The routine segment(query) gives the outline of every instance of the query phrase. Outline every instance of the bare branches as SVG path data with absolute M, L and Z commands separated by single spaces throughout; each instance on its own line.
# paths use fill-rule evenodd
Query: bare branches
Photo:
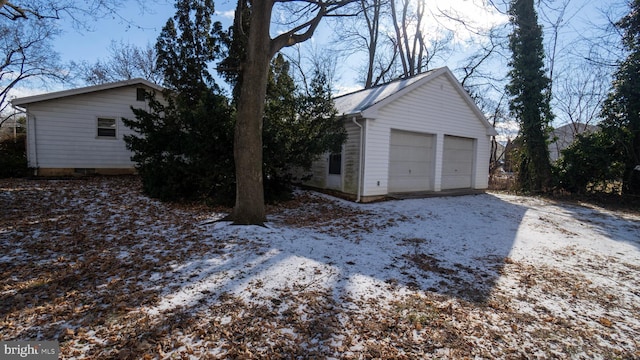
M 112 41 L 108 49 L 109 50 L 110 58 L 91 64 L 86 62 L 74 63 L 71 65 L 78 70 L 78 74 L 84 82 L 94 85 L 140 77 L 155 83 L 160 84 L 163 79 L 162 72 L 157 69 L 156 62 L 157 54 L 153 46 L 149 44 L 145 47 L 138 47 L 129 43 Z
M 37 7 L 28 7 L 17 4 L 3 0 L 5 1 L 0 1 L 0 15 L 8 19 L 13 21 L 21 19 L 27 19 L 31 17 L 42 20 L 47 18 L 52 19 L 59 19 L 59 10 L 54 7 L 45 12 L 46 11 L 42 11 Z
M 61 20 L 68 21 L 72 24 L 74 28 L 85 30 L 93 30 L 93 20 L 100 19 L 109 16 L 119 20 L 128 27 L 140 27 L 135 23 L 135 19 L 129 19 L 122 16 L 120 10 L 127 2 L 123 0 L 88 0 L 84 1 L 70 0 L 16 0 L 12 1 L 4 0 L 0 0 L 0 19 L 17 22 L 41 20 L 57 21 Z M 142 11 L 148 10 L 144 0 L 136 0 Z
M 290 4 L 295 3 L 303 3 L 303 5 L 296 10 L 292 10 L 295 20 L 289 22 L 289 24 L 305 20 L 271 40 L 270 52 L 272 56 L 283 48 L 292 46 L 310 39 L 324 17 L 333 17 L 352 16 L 356 13 L 339 13 L 340 10 L 358 0 L 345 0 L 333 1 L 313 0 L 291 1 Z
M 62 22 L 71 23 L 75 29 L 89 30 L 93 28 L 94 20 L 109 16 L 119 19 L 129 27 L 136 26 L 133 20 L 125 18 L 120 15 L 120 9 L 127 2 L 119 0 L 0 0 L 0 75 L 0 111 L 5 110 L 8 106 L 9 93 L 21 83 L 28 84 L 35 80 L 41 81 L 44 85 L 49 81 L 60 81 L 67 80 L 69 72 L 60 63 L 58 55 L 50 44 L 59 35 Z M 143 11 L 143 0 L 137 0 Z
M 34 78 L 42 77 L 62 79 L 66 76 L 59 64 L 57 54 L 52 50 L 48 40 L 57 34 L 57 30 L 44 21 L 39 20 L 29 24 L 13 24 L 17 26 L 8 26 L 0 23 L 0 31 L 3 35 L 0 41 L 0 51 L 3 55 L 0 65 L 0 113 L 9 106 L 8 100 L 9 92 L 19 83 Z

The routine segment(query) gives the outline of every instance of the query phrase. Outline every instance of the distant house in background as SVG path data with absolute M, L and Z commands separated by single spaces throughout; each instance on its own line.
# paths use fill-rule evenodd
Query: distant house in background
M 135 172 L 134 164 L 130 159 L 132 154 L 126 147 L 123 136 L 133 132 L 122 123 L 122 118 L 134 119 L 131 107 L 148 109 L 144 95 L 145 91 L 162 91 L 161 87 L 142 78 L 123 81 L 14 99 L 11 103 L 16 107 L 24 108 L 27 115 L 27 154 L 29 166 L 36 169 L 36 175 L 51 176 L 94 173 L 103 174 L 122 174 Z
M 559 127 L 553 130 L 550 135 L 549 151 L 550 155 L 550 160 L 553 162 L 557 161 L 561 156 L 561 151 L 570 146 L 575 140 L 577 135 L 583 133 L 590 133 L 595 132 L 598 128 L 598 126 L 581 123 L 571 123 Z
M 421 192 L 437 192 L 456 189 L 487 189 L 490 152 L 490 137 L 497 133 L 449 69 L 445 67 L 376 87 L 337 97 L 335 103 L 337 110 L 344 118 L 348 139 L 340 153 L 329 154 L 313 164 L 311 179 L 306 183 L 314 187 L 338 191 L 361 201 L 370 201 L 396 193 Z

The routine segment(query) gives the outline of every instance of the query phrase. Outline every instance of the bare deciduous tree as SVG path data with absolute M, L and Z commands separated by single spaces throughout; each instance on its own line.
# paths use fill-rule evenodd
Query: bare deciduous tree
M 58 30 L 45 20 L 33 20 L 29 24 L 22 22 L 0 22 L 0 50 L 2 58 L 0 62 L 0 113 L 4 112 L 9 106 L 9 94 L 14 87 L 21 82 L 36 79 L 44 78 L 62 80 L 66 76 L 59 62 L 59 58 L 51 46 L 50 40 L 58 34 Z
M 131 26 L 135 26 L 134 22 L 121 16 L 119 11 L 123 5 L 128 2 L 121 0 L 103 0 L 89 1 L 67 0 L 16 0 L 12 1 L 4 0 L 0 0 L 0 16 L 7 20 L 14 21 L 43 20 L 61 20 L 63 19 L 72 21 L 74 26 L 85 29 L 91 28 L 91 20 L 100 18 L 109 15 L 119 19 Z M 144 9 L 145 4 L 143 0 L 137 0 L 139 6 Z
M 76 0 L 16 0 L 12 1 L 0 0 L 0 49 L 2 58 L 0 62 L 0 113 L 9 106 L 9 93 L 20 83 L 37 80 L 44 84 L 48 81 L 63 81 L 67 79 L 69 71 L 60 62 L 59 57 L 52 45 L 52 40 L 61 33 L 60 27 L 61 21 L 69 21 L 77 28 L 86 30 L 91 29 L 92 21 L 110 15 L 119 18 L 132 27 L 134 22 L 123 18 L 118 14 L 125 1 L 119 0 L 80 1 Z M 138 2 L 142 7 L 143 1 Z
M 152 82 L 160 84 L 162 81 L 162 73 L 156 68 L 156 52 L 154 48 L 151 44 L 147 44 L 146 47 L 138 47 L 132 44 L 128 43 L 112 41 L 108 49 L 110 56 L 108 59 L 90 64 L 86 62 L 77 63 L 72 64 L 72 67 L 77 69 L 78 74 L 84 82 L 95 85 L 122 80 L 128 80 L 134 78 L 143 78 Z
M 234 147 L 234 155 L 236 170 L 236 203 L 231 216 L 236 224 L 262 224 L 266 218 L 265 210 L 262 165 L 262 121 L 270 61 L 275 54 L 285 47 L 292 46 L 310 39 L 323 18 L 331 16 L 341 16 L 340 11 L 356 0 L 315 0 L 282 2 L 275 0 L 263 0 L 243 4 L 250 8 L 250 26 L 247 36 L 246 54 L 241 66 L 243 79 L 251 79 L 251 81 L 241 81 L 237 109 Z M 292 20 L 286 24 L 289 28 L 271 38 L 271 22 L 274 8 L 278 3 L 286 8 Z M 242 10 L 235 13 L 242 14 Z
M 396 37 L 395 39 L 403 71 L 402 77 L 407 77 L 412 76 L 427 70 L 428 64 L 428 59 L 433 57 L 433 54 L 429 54 L 423 30 L 423 20 L 425 17 L 425 3 L 421 0 L 414 3 L 410 0 L 400 0 L 400 7 L 396 2 L 399 0 L 390 0 L 392 21 Z

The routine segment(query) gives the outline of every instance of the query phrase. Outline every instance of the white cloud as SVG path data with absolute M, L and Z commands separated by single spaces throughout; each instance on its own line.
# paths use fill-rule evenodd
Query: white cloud
M 507 15 L 500 12 L 489 4 L 482 0 L 437 0 L 433 2 L 428 0 L 419 0 L 426 1 L 427 19 L 423 20 L 426 34 L 434 34 L 434 37 L 442 36 L 443 29 L 451 31 L 454 35 L 454 41 L 457 43 L 462 43 L 476 38 L 478 33 L 483 33 L 496 26 L 507 23 L 509 20 Z
M 216 11 L 216 15 L 218 15 L 218 16 L 232 20 L 234 19 L 235 15 L 235 10 L 226 10 L 224 11 Z
M 519 129 L 519 125 L 517 121 L 513 120 L 506 120 L 508 121 L 497 122 L 495 126 L 496 131 L 498 132 L 498 136 L 495 138 L 500 142 L 504 144 L 509 140 L 513 140 L 518 135 Z

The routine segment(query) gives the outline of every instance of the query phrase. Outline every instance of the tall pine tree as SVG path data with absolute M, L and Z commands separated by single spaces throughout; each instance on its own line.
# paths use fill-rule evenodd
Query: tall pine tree
M 603 106 L 602 115 L 604 119 L 601 124 L 603 131 L 614 143 L 619 152 L 624 157 L 620 160 L 624 163 L 622 190 L 624 194 L 640 195 L 640 0 L 633 0 L 630 4 L 631 8 L 629 13 L 615 25 L 623 32 L 623 44 L 629 53 L 625 60 L 620 63 L 614 75 L 613 88 Z
M 219 63 L 218 69 L 224 68 L 223 76 L 235 87 L 242 82 L 241 62 L 243 58 L 245 38 L 242 27 L 248 27 L 247 16 L 243 25 L 236 24 L 230 32 L 222 32 L 219 23 L 212 23 L 213 5 L 211 0 L 177 0 L 176 15 L 167 21 L 157 42 L 158 64 L 164 75 L 164 85 L 168 90 L 162 102 L 150 96 L 149 102 L 151 110 L 134 109 L 136 120 L 125 120 L 126 124 L 140 135 L 126 137 L 127 145 L 133 152 L 145 191 L 155 197 L 167 200 L 196 199 L 200 198 L 232 204 L 235 193 L 234 133 L 235 101 L 230 103 L 217 86 L 209 70 L 221 54 L 219 44 L 226 51 L 226 58 Z M 337 118 L 326 79 L 318 74 L 310 91 L 300 91 L 289 74 L 289 65 L 280 54 L 271 64 L 269 87 L 265 101 L 263 170 L 265 197 L 266 201 L 274 201 L 290 194 L 294 169 L 309 167 L 315 158 L 327 151 L 338 149 L 347 137 L 341 120 Z M 237 11 L 248 11 L 240 2 Z
M 510 111 L 520 124 L 520 130 L 518 140 L 518 184 L 520 189 L 526 192 L 539 193 L 549 189 L 551 177 L 551 168 L 547 142 L 549 130 L 549 124 L 552 119 L 552 115 L 550 107 L 550 81 L 544 72 L 544 54 L 542 34 L 542 30 L 538 23 L 533 0 L 512 0 L 510 7 L 511 22 L 514 28 L 513 32 L 510 36 L 510 48 L 512 52 L 511 69 L 509 73 L 510 82 L 505 89 L 510 96 Z
M 338 152 L 346 139 L 346 132 L 342 119 L 337 116 L 325 73 L 315 71 L 308 90 L 303 90 L 295 84 L 289 73 L 290 65 L 280 53 L 271 61 L 271 70 L 268 83 L 263 124 L 263 155 L 264 159 L 263 172 L 266 200 L 272 199 L 276 195 L 289 194 L 292 181 L 302 180 L 294 177 L 298 169 L 309 170 L 314 160 L 328 151 Z
M 124 120 L 125 124 L 139 134 L 126 137 L 127 145 L 134 153 L 133 159 L 142 178 L 145 191 L 152 196 L 167 200 L 205 198 L 232 203 L 234 184 L 233 149 L 233 110 L 208 71 L 209 67 L 216 58 L 218 49 L 213 35 L 221 30 L 220 24 L 210 21 L 214 13 L 213 0 L 178 0 L 176 4 L 176 16 L 168 20 L 157 41 L 158 67 L 164 74 L 164 85 L 167 89 L 163 101 L 149 97 L 150 111 L 134 108 L 135 120 Z

